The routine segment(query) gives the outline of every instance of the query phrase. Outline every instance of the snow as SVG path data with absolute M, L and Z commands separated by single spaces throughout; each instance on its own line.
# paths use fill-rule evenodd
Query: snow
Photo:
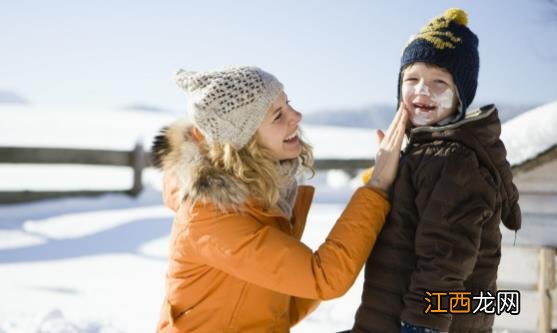
M 128 167 L 69 165 L 62 164 L 58 165 L 26 165 L 0 164 L 0 172 L 2 175 L 2 190 L 10 191 L 14 191 L 30 189 L 42 191 L 57 190 L 62 188 L 65 190 L 78 190 L 82 189 L 97 190 L 111 189 L 116 190 L 124 190 L 132 188 L 133 178 L 133 170 Z
M 76 109 L 65 107 L 58 107 L 40 108 L 35 106 L 0 104 L 0 112 L 5 120 L 0 123 L 0 146 L 19 146 L 124 150 L 131 150 L 138 141 L 149 147 L 153 138 L 163 126 L 170 124 L 176 118 L 164 113 L 157 113 L 134 110 Z M 303 130 L 310 143 L 319 142 L 314 148 L 314 154 L 316 158 L 373 158 L 377 146 L 374 130 L 338 127 L 334 126 L 304 125 Z
M 359 159 L 368 158 L 373 158 L 377 148 L 377 143 L 374 130 L 351 128 L 333 126 L 305 125 L 303 127 L 305 135 L 313 145 L 315 158 Z
M 136 199 L 118 195 L 110 195 L 86 200 L 70 198 L 18 205 L 0 206 L 0 243 L 4 244 L 4 239 L 12 239 L 11 246 L 0 251 L 0 274 L 3 282 L 0 286 L 0 294 L 3 300 L 0 304 L 0 332 L 142 332 L 153 331 L 156 324 L 159 307 L 162 301 L 163 285 L 166 263 L 168 235 L 172 218 L 171 212 L 160 204 L 160 191 L 150 189 Z M 18 245 L 13 231 L 34 237 L 40 241 L 31 243 L 23 237 Z M 106 209 L 101 208 L 98 201 L 111 204 Z M 68 207 L 68 213 L 64 213 L 59 207 Z M 14 210 L 18 211 L 18 215 L 14 216 Z
M 173 118 L 167 114 L 136 111 L 131 110 L 89 109 L 80 109 L 65 107 L 49 107 L 45 108 L 33 106 L 21 105 L 0 104 L 0 113 L 5 118 L 0 124 L 0 146 L 60 147 L 65 148 L 126 150 L 132 149 L 137 141 L 141 141 L 149 145 L 151 139 L 163 125 L 170 123 Z
M 90 198 L 67 198 L 30 203 L 0 206 L 0 333 L 73 333 L 154 332 L 164 292 L 164 279 L 167 266 L 168 242 L 172 213 L 162 205 L 160 189 L 161 175 L 153 170 L 146 170 L 143 177 L 145 190 L 136 198 L 113 194 Z M 130 150 L 139 139 L 147 147 L 160 127 L 173 121 L 170 115 L 128 110 L 83 110 L 12 105 L 2 105 L 0 111 L 4 120 L 0 124 L 0 146 L 65 147 Z M 131 187 L 131 171 L 124 168 L 77 166 L 62 166 L 9 165 L 0 165 L 0 190 L 40 189 L 122 189 Z M 351 179 L 340 170 L 317 174 L 309 183 L 317 187 L 315 201 L 310 211 L 305 233 L 302 240 L 315 250 L 325 238 L 359 181 Z M 316 158 L 372 158 L 376 147 L 374 131 L 370 130 L 324 126 L 304 126 L 305 135 L 314 146 Z M 339 299 L 323 302 L 316 312 L 294 328 L 291 332 L 332 332 L 350 329 L 360 299 L 363 281 L 362 272 L 349 292 Z M 529 153 L 515 155 L 515 150 L 530 143 L 538 150 L 557 140 L 547 129 L 555 119 L 555 103 L 532 111 L 538 113 L 536 117 L 524 117 L 526 125 L 504 125 L 504 133 L 515 134 L 504 138 L 511 156 L 517 160 L 527 158 Z M 513 321 L 519 329 L 527 330 L 535 327 L 536 293 L 524 296 L 522 315 L 515 318 L 499 317 L 496 326 Z M 502 277 L 518 276 L 527 283 L 525 269 L 534 269 L 526 264 L 519 267 L 502 265 Z M 505 262 L 521 262 L 521 252 L 503 251 Z M 535 142 L 525 140 L 526 132 L 539 125 Z M 504 241 L 512 243 L 512 234 L 504 234 Z
M 557 106 L 557 101 L 551 103 L 545 104 L 522 114 L 506 122 L 503 127 L 501 137 L 507 149 L 508 154 L 507 158 L 511 165 L 516 165 L 535 157 L 557 143 Z

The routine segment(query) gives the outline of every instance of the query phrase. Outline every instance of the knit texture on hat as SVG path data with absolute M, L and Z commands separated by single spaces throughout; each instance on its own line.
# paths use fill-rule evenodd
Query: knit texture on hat
M 239 149 L 244 147 L 260 126 L 269 108 L 283 88 L 282 84 L 271 74 L 256 67 L 242 66 L 207 72 L 194 72 L 181 69 L 175 74 L 175 82 L 185 91 L 188 101 L 188 107 L 196 127 L 202 132 L 208 142 L 229 143 L 235 148 Z
M 402 55 L 399 75 L 398 90 L 398 100 L 400 105 L 401 95 L 401 85 L 402 73 L 405 67 L 416 62 L 422 62 L 436 65 L 449 71 L 455 83 L 460 101 L 459 111 L 453 122 L 460 120 L 464 117 L 466 110 L 473 100 L 477 89 L 479 68 L 478 38 L 467 26 L 468 20 L 467 15 L 462 9 L 447 9 L 444 14 L 433 19 L 419 31 L 419 33 L 411 38 Z

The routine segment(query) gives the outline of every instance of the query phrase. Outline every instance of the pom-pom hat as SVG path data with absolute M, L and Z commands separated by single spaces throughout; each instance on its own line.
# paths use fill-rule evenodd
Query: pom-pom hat
M 403 70 L 409 65 L 416 62 L 422 62 L 436 65 L 449 71 L 452 76 L 457 89 L 460 104 L 457 115 L 453 121 L 457 121 L 463 118 L 468 107 L 472 103 L 477 89 L 479 68 L 478 38 L 468 27 L 468 18 L 466 12 L 460 9 L 453 8 L 446 10 L 444 14 L 433 19 L 421 29 L 417 35 L 412 36 L 409 42 L 403 51 L 400 67 L 398 87 L 398 99 L 400 104 L 401 94 L 401 82 Z

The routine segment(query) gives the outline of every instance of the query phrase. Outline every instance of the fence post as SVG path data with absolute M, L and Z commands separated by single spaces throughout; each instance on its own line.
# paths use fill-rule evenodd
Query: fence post
M 538 320 L 538 333 L 552 333 L 552 310 L 551 291 L 555 286 L 555 250 L 547 247 L 541 247 L 539 254 L 539 271 L 538 292 L 540 300 L 540 308 Z
M 132 156 L 132 160 L 133 176 L 133 184 L 130 193 L 133 196 L 137 196 L 141 192 L 142 188 L 142 174 L 145 164 L 145 160 L 143 146 L 142 142 L 138 141 L 135 146 Z

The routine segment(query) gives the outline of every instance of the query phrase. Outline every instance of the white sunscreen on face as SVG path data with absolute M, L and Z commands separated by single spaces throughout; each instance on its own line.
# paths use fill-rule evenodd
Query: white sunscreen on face
M 454 95 L 453 91 L 449 88 L 447 88 L 444 92 L 438 95 L 433 95 L 431 99 L 441 108 L 448 109 L 452 107 Z
M 431 94 L 431 101 L 435 103 L 438 106 L 433 110 L 426 112 L 416 111 L 412 119 L 412 123 L 416 126 L 430 125 L 441 119 L 446 117 L 450 112 L 453 102 L 454 95 L 453 91 L 449 88 L 448 88 L 440 94 Z M 429 91 L 426 85 L 423 85 L 425 88 L 429 97 Z M 417 95 L 418 89 L 416 86 L 415 91 Z
M 412 118 L 412 123 L 416 126 L 421 126 L 428 125 L 431 123 L 432 119 L 431 113 L 417 112 Z

